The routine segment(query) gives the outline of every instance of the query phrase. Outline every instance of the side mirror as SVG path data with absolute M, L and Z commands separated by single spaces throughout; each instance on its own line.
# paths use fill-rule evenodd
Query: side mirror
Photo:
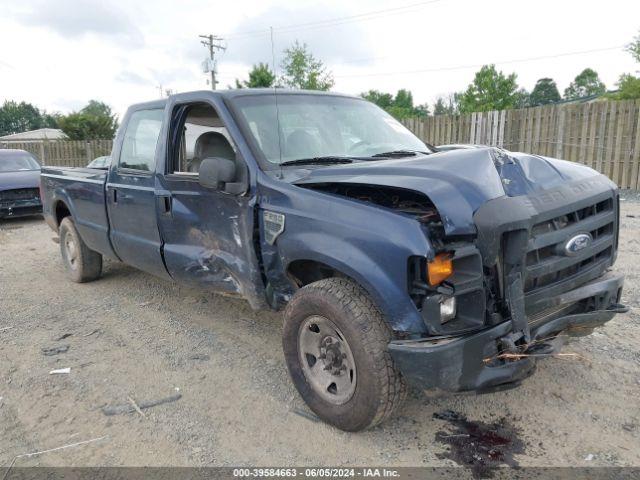
M 199 169 L 199 184 L 205 187 L 217 190 L 225 190 L 225 185 L 234 182 L 236 178 L 236 164 L 232 161 L 228 159 L 217 157 L 210 157 L 202 160 Z

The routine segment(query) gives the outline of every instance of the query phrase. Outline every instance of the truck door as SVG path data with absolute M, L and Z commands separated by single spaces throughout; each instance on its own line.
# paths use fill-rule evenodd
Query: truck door
M 115 155 L 106 186 L 106 201 L 110 227 L 110 239 L 116 253 L 122 261 L 139 269 L 165 278 L 169 277 L 162 261 L 161 248 L 161 240 L 156 219 L 155 174 L 155 165 L 156 151 L 164 114 L 164 105 L 160 103 L 129 112 L 123 124 L 124 132 L 121 138 L 117 139 Z
M 158 190 L 159 225 L 164 244 L 163 250 L 166 267 L 173 278 L 183 282 L 203 286 L 216 291 L 242 295 L 251 302 L 263 301 L 260 275 L 253 242 L 254 234 L 253 202 L 250 196 L 241 191 L 231 193 L 201 186 L 199 182 L 198 171 L 203 159 L 214 157 L 224 158 L 235 162 L 238 176 L 246 186 L 247 170 L 246 165 L 237 151 L 236 145 L 213 105 L 205 100 L 181 103 L 177 95 L 176 104 L 172 107 L 171 120 L 164 175 L 158 177 L 164 192 Z

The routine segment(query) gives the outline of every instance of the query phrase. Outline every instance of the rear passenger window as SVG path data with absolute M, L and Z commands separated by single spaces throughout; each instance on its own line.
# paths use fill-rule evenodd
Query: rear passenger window
M 126 127 L 119 163 L 120 168 L 126 168 L 145 171 L 153 171 L 155 168 L 155 152 L 162 124 L 164 109 L 153 109 L 151 110 L 143 110 L 137 111 L 132 114 Z

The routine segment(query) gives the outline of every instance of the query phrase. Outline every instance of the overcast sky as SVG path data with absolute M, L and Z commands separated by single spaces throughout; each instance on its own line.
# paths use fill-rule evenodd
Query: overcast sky
M 207 54 L 197 35 L 211 33 L 226 37 L 227 50 L 219 56 L 218 69 L 221 89 L 233 84 L 236 77 L 245 78 L 251 64 L 260 61 L 272 63 L 269 27 L 273 25 L 276 62 L 279 66 L 282 50 L 297 40 L 307 43 L 313 53 L 327 65 L 336 79 L 335 91 L 356 94 L 373 88 L 393 92 L 403 87 L 412 90 L 416 103 L 433 102 L 437 96 L 465 88 L 480 64 L 495 63 L 506 73 L 517 72 L 519 84 L 531 91 L 538 77 L 553 77 L 562 91 L 582 68 L 593 67 L 611 89 L 621 73 L 640 70 L 623 48 L 640 30 L 640 0 L 466 0 L 398 1 L 366 0 L 308 2 L 300 0 L 269 1 L 167 0 L 130 1 L 108 0 L 2 0 L 0 31 L 0 101 L 7 99 L 31 102 L 48 111 L 66 112 L 80 108 L 92 97 L 107 102 L 121 115 L 130 103 L 159 98 L 159 85 L 177 92 L 209 88 L 200 66 Z

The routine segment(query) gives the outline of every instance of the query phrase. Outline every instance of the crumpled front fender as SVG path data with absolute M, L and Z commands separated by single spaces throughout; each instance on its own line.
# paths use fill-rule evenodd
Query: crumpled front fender
M 409 295 L 407 270 L 409 257 L 414 256 L 433 257 L 433 247 L 419 222 L 386 209 L 334 195 L 322 193 L 288 184 L 279 183 L 274 185 L 278 188 L 262 194 L 259 213 L 261 224 L 261 249 L 265 273 L 268 283 L 267 290 L 281 295 L 286 302 L 296 288 L 288 274 L 288 266 L 296 260 L 310 260 L 324 264 L 351 278 L 367 290 L 383 313 L 392 329 L 400 331 L 423 333 L 425 328 L 420 315 Z M 264 239 L 264 211 L 274 212 L 284 215 L 284 229 L 272 245 Z

